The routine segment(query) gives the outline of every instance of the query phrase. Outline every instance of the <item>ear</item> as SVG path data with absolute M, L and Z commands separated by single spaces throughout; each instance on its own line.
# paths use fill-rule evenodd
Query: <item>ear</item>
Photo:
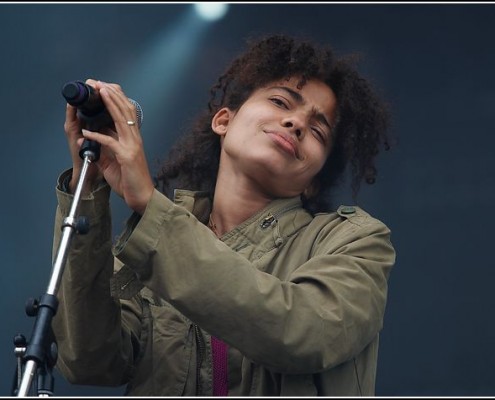
M 227 133 L 228 125 L 232 115 L 232 113 L 227 107 L 222 108 L 213 116 L 211 124 L 212 129 L 217 135 L 223 136 Z

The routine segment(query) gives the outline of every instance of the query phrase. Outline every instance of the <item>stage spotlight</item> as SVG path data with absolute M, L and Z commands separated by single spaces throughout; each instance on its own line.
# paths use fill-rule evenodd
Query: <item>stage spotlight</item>
M 202 18 L 208 21 L 213 21 L 218 20 L 225 16 L 227 12 L 228 8 L 228 4 L 224 3 L 201 2 L 203 3 L 195 3 L 194 7 L 198 15 Z

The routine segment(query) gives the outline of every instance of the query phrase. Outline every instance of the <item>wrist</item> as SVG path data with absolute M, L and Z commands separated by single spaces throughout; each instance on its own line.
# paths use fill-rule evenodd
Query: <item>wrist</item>
M 144 215 L 146 209 L 152 197 L 153 193 L 155 189 L 153 186 L 149 192 L 149 195 L 144 197 L 140 202 L 133 207 L 131 207 L 136 213 L 140 215 Z

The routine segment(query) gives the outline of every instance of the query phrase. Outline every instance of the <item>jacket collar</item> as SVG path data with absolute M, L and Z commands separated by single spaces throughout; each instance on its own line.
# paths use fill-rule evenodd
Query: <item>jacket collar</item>
M 277 247 L 285 241 L 285 238 L 291 235 L 297 230 L 306 225 L 311 221 L 312 217 L 302 206 L 302 201 L 299 196 L 290 198 L 278 199 L 273 201 L 266 207 L 255 214 L 226 234 L 220 238 L 231 247 L 244 246 L 251 244 L 259 246 L 268 239 L 267 247 Z M 208 192 L 204 192 L 176 189 L 174 192 L 174 200 L 175 204 L 182 206 L 195 215 L 197 219 L 206 225 L 212 206 L 212 202 Z

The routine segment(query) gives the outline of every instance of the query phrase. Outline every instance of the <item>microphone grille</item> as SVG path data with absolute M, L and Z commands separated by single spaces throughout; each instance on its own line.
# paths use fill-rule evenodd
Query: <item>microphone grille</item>
M 136 107 L 136 119 L 139 127 L 141 127 L 143 119 L 143 111 L 139 103 L 136 101 L 130 98 L 129 97 L 129 101 Z

